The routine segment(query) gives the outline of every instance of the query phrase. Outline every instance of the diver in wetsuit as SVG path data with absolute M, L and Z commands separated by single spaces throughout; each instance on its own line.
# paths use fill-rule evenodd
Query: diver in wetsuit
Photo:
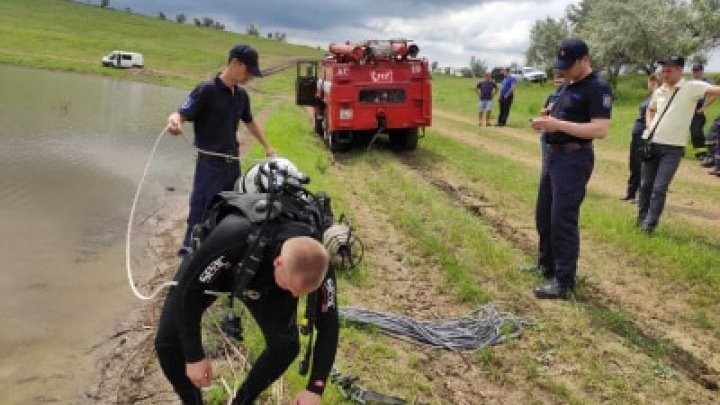
M 313 324 L 317 331 L 307 387 L 295 396 L 293 404 L 319 404 L 335 357 L 338 339 L 338 321 L 335 274 L 328 262 L 328 253 L 318 240 L 322 230 L 301 215 L 293 214 L 292 204 L 281 199 L 278 212 L 266 216 L 261 210 L 276 206 L 267 204 L 268 194 L 226 192 L 220 194 L 215 216 L 210 219 L 217 221 L 198 248 L 185 258 L 174 279 L 179 283 L 167 295 L 154 344 L 162 370 L 183 402 L 188 405 L 202 404 L 200 387 L 209 386 L 213 377 L 211 364 L 203 350 L 200 329 L 201 314 L 215 301 L 216 296 L 205 294 L 207 290 L 229 292 L 242 299 L 262 331 L 266 344 L 233 400 L 233 404 L 250 404 L 274 381 L 282 375 L 300 351 L 297 316 L 298 296 L 313 293 Z M 240 291 L 236 291 L 238 275 L 251 259 L 257 259 L 253 275 Z M 309 199 L 295 199 L 294 203 L 311 204 Z

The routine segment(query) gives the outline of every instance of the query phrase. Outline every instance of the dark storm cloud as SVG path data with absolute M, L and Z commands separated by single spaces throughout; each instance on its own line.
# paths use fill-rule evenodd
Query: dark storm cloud
M 228 26 L 233 26 L 240 29 L 252 23 L 262 28 L 277 30 L 330 31 L 336 28 L 365 28 L 368 20 L 381 17 L 397 17 L 410 19 L 427 16 L 450 10 L 459 10 L 466 7 L 484 3 L 484 0 L 448 0 L 444 1 L 430 0 L 367 0 L 363 1 L 337 0 L 302 0 L 292 1 L 270 0 L 263 1 L 219 0 L 182 0 L 160 1 L 134 0 L 110 0 L 110 6 L 119 9 L 129 8 L 133 11 L 156 16 L 162 11 L 171 20 L 179 13 L 183 13 L 190 19 L 211 16 Z M 98 4 L 92 0 L 86 2 Z
M 121 10 L 129 8 L 134 12 L 154 16 L 162 12 L 171 20 L 182 12 L 191 24 L 194 18 L 208 17 L 225 25 L 228 31 L 243 33 L 250 24 L 257 25 L 262 36 L 272 32 L 286 33 L 288 42 L 325 48 L 329 42 L 360 41 L 365 39 L 406 38 L 414 40 L 421 48 L 421 54 L 446 66 L 465 66 L 472 55 L 494 64 L 522 61 L 528 42 L 530 29 L 534 21 L 548 16 L 559 17 L 567 5 L 578 0 L 549 0 L 542 3 L 530 0 L 294 0 L 110 0 L 110 7 Z M 97 5 L 101 0 L 75 0 Z

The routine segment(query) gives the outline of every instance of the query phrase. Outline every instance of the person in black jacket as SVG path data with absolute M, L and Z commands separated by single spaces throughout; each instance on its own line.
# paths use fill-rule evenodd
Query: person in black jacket
M 647 87 L 650 94 L 639 104 L 639 116 L 635 121 L 632 129 L 629 156 L 629 165 L 630 175 L 628 179 L 628 184 L 626 194 L 619 199 L 623 201 L 637 202 L 637 195 L 640 185 L 641 160 L 638 154 L 638 150 L 642 142 L 642 136 L 646 128 L 646 111 L 653 93 L 658 86 L 658 77 L 653 74 L 648 77 Z
M 233 275 L 240 261 L 248 262 L 246 255 L 249 246 L 256 246 L 252 240 L 264 241 L 259 252 L 257 271 L 241 294 L 233 293 L 241 298 L 261 329 L 266 342 L 265 349 L 255 362 L 232 402 L 236 405 L 252 403 L 262 391 L 283 374 L 296 357 L 300 349 L 296 316 L 299 296 L 313 292 L 317 293 L 314 322 L 317 332 L 309 381 L 305 390 L 297 394 L 292 403 L 300 405 L 319 405 L 335 356 L 338 339 L 338 321 L 335 274 L 328 262 L 328 254 L 325 248 L 317 239 L 317 232 L 311 225 L 281 215 L 265 222 L 259 235 L 251 213 L 230 209 L 210 231 L 197 250 L 186 256 L 175 277 L 177 284 L 167 296 L 159 324 L 155 345 L 161 368 L 185 405 L 202 404 L 201 387 L 209 386 L 213 377 L 212 367 L 202 348 L 200 325 L 202 314 L 217 297 L 204 293 L 208 291 L 233 291 L 236 286 Z

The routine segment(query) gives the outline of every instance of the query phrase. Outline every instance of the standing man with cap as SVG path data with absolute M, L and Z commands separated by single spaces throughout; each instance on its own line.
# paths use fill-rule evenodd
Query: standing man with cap
M 539 255 L 537 264 L 528 269 L 540 273 L 550 281 L 533 291 L 536 297 L 554 299 L 567 297 L 574 288 L 580 244 L 578 225 L 580 206 L 585 196 L 586 188 L 594 166 L 593 140 L 605 138 L 609 128 L 613 95 L 610 86 L 591 66 L 588 47 L 580 38 L 562 41 L 554 67 L 560 70 L 567 82 L 560 90 L 555 105 L 549 115 L 536 118 L 531 121 L 532 128 L 545 133 L 549 153 L 545 161 L 540 181 L 536 206 L 536 225 L 539 236 Z
M 707 152 L 703 150 L 698 150 L 706 147 L 706 141 L 704 133 L 704 127 L 706 123 L 706 117 L 703 111 L 714 101 L 714 97 L 708 98 L 707 101 L 704 97 L 697 102 L 696 109 L 691 121 L 690 128 L 691 139 L 692 145 L 695 150 L 695 158 L 702 159 L 707 156 Z M 708 79 L 704 77 L 704 68 L 702 64 L 694 64 L 691 69 L 693 80 L 698 80 L 709 84 L 711 83 Z
M 262 77 L 258 62 L 258 54 L 251 46 L 239 44 L 230 49 L 227 64 L 217 76 L 200 84 L 194 89 L 180 108 L 168 116 L 168 131 L 173 135 L 181 134 L 183 121 L 193 121 L 195 137 L 194 144 L 199 150 L 189 205 L 188 225 L 182 246 L 177 255 L 183 256 L 188 252 L 193 227 L 203 219 L 207 205 L 215 194 L 221 191 L 231 190 L 240 175 L 239 146 L 237 137 L 238 121 L 242 120 L 253 137 L 260 142 L 267 156 L 273 156 L 274 152 L 263 133 L 253 119 L 248 94 L 240 85 L 248 83 L 253 77 Z
M 662 67 L 661 71 L 662 85 L 654 92 L 646 112 L 647 129 L 643 138 L 647 139 L 652 132 L 652 143 L 656 152 L 653 159 L 642 162 L 640 194 L 638 209 L 637 225 L 646 233 L 652 233 L 657 226 L 664 208 L 668 187 L 680 163 L 687 140 L 689 124 L 696 112 L 698 102 L 705 97 L 720 95 L 720 86 L 715 86 L 699 80 L 684 80 L 682 76 L 685 61 L 683 57 L 673 55 L 666 58 L 659 62 Z

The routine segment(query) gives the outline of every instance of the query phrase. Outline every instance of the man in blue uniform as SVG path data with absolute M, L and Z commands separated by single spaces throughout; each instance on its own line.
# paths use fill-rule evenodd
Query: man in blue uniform
M 260 142 L 267 156 L 274 156 L 273 150 L 253 118 L 247 93 L 240 85 L 248 83 L 253 77 L 262 77 L 258 63 L 258 54 L 251 46 L 239 44 L 230 50 L 226 67 L 215 77 L 198 85 L 179 109 L 168 116 L 168 132 L 174 135 L 181 134 L 183 121 L 193 121 L 195 137 L 194 144 L 199 150 L 191 194 L 187 231 L 179 255 L 187 254 L 192 228 L 202 220 L 207 206 L 213 196 L 221 191 L 231 190 L 240 174 L 240 169 L 238 156 L 239 148 L 237 133 L 239 120 L 243 121 L 251 135 Z
M 505 126 L 507 121 L 514 96 L 514 91 L 515 91 L 517 79 L 511 75 L 510 69 L 506 68 L 504 72 L 505 76 L 501 84 L 499 99 L 499 104 L 500 110 L 497 125 L 500 126 Z
M 578 221 L 580 206 L 585 196 L 586 188 L 594 166 L 593 140 L 605 138 L 609 128 L 612 103 L 612 92 L 610 86 L 591 66 L 588 47 L 581 39 L 572 39 L 561 42 L 555 67 L 561 71 L 568 82 L 560 91 L 556 104 L 550 115 L 533 119 L 531 125 L 534 129 L 545 133 L 549 152 L 540 181 L 536 207 L 536 224 L 539 235 L 539 261 L 533 268 L 548 278 L 549 282 L 535 289 L 534 294 L 539 298 L 565 298 L 574 288 L 579 250 L 579 232 Z

